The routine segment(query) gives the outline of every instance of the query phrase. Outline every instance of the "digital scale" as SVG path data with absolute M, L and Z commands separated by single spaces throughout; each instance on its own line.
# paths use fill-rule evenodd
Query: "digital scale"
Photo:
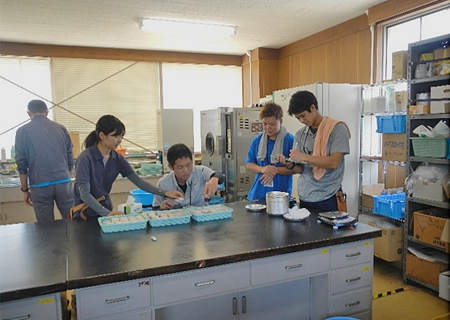
M 329 212 L 319 213 L 318 218 L 318 222 L 320 223 L 324 223 L 332 226 L 334 230 L 340 227 L 353 227 L 357 225 L 357 219 L 349 216 L 348 213 L 339 211 L 331 211 Z

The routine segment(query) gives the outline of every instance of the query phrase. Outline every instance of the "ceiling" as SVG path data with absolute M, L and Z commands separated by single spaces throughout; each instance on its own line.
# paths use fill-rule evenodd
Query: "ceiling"
M 367 9 L 386 0 L 0 0 L 0 41 L 58 45 L 134 49 L 243 55 L 247 51 L 260 47 L 271 48 L 279 48 L 346 21 L 365 13 Z M 223 39 L 200 38 L 183 36 L 154 34 L 142 31 L 139 27 L 139 20 L 144 17 L 232 25 L 237 27 L 236 35 Z

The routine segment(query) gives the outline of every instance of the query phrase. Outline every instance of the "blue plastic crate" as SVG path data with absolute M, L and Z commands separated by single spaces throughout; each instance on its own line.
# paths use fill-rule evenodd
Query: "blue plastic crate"
M 406 131 L 406 115 L 387 115 L 385 116 L 376 116 L 377 120 L 377 128 L 376 132 L 379 133 L 405 133 Z
M 142 205 L 147 207 L 152 205 L 154 195 L 151 193 L 149 193 L 141 189 L 135 189 L 130 191 L 130 195 L 134 198 L 136 203 L 141 203 Z
M 98 222 L 101 228 L 104 233 L 112 233 L 117 232 L 138 230 L 142 229 L 146 229 L 148 218 L 146 215 L 141 214 L 133 214 L 117 216 L 107 216 L 98 218 Z M 131 221 L 133 217 L 139 217 L 140 221 Z M 114 223 L 112 222 L 117 221 L 121 219 L 127 220 L 124 222 Z
M 405 193 L 397 193 L 397 194 L 374 196 L 374 206 L 373 213 L 380 214 L 380 215 L 395 219 L 403 219 L 405 215 L 405 200 L 406 198 Z
M 183 209 L 170 209 L 172 210 L 154 211 L 150 211 L 145 213 L 148 217 L 149 225 L 152 227 L 161 227 L 178 225 L 185 224 L 189 224 L 191 217 L 189 213 Z M 169 214 L 173 212 L 181 215 L 174 217 L 159 217 L 160 213 Z

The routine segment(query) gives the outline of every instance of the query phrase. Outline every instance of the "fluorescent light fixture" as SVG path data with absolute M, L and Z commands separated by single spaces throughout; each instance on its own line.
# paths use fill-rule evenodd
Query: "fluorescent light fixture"
M 141 20 L 140 26 L 142 30 L 148 31 L 156 33 L 162 33 L 181 34 L 185 35 L 188 34 L 194 36 L 223 37 L 231 36 L 235 34 L 236 27 L 232 26 L 208 24 L 189 22 L 155 19 L 147 19 L 145 18 Z

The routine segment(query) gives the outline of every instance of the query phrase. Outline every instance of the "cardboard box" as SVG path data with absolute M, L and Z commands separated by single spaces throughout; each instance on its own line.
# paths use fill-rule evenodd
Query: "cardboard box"
M 78 132 L 69 132 L 69 135 L 73 145 L 72 151 L 73 149 L 73 157 L 76 158 L 78 157 L 81 152 L 81 150 L 80 137 Z
M 450 219 L 438 217 L 428 214 L 424 212 L 416 211 L 413 214 L 413 223 L 414 227 L 413 228 L 414 238 L 419 241 L 425 243 L 429 244 L 444 250 L 448 253 L 450 253 L 450 248 L 449 235 L 448 235 L 450 228 Z
M 385 189 L 389 189 L 400 188 L 405 186 L 406 172 L 406 166 L 392 165 L 387 164 L 386 168 L 385 181 Z
M 448 271 L 441 273 L 439 276 L 439 297 L 445 300 L 450 301 L 450 271 Z
M 410 105 L 409 108 L 409 113 L 410 115 L 421 114 L 430 114 L 430 105 Z
M 408 103 L 408 96 L 407 91 L 396 91 L 395 94 L 396 110 L 399 111 L 405 111 L 407 107 Z
M 375 184 L 371 185 L 364 185 L 363 188 L 362 203 L 362 207 L 373 209 L 374 207 L 374 202 L 373 197 L 376 196 L 381 195 L 384 189 L 384 185 L 382 184 Z
M 449 197 L 449 190 L 450 188 L 448 184 L 437 183 L 433 182 L 420 181 L 416 181 L 413 185 L 412 193 L 413 191 L 413 197 L 418 198 L 435 201 L 446 201 Z
M 443 85 L 441 86 L 432 86 L 430 89 L 430 97 L 433 99 L 450 99 L 450 85 Z
M 384 160 L 395 161 L 406 162 L 406 134 L 402 133 L 395 133 L 393 134 L 383 133 L 382 150 L 382 159 Z
M 446 47 L 448 48 L 440 48 L 436 49 L 433 51 L 434 57 L 434 59 L 440 59 L 449 58 L 450 56 L 450 48 Z
M 421 259 L 410 253 L 406 253 L 406 274 L 411 277 L 424 282 L 428 283 L 437 287 L 439 286 L 439 274 L 443 272 L 448 270 L 448 265 L 440 262 L 433 262 Z
M 403 236 L 404 232 L 403 226 L 398 226 L 392 223 L 386 218 L 381 217 L 373 214 L 358 214 L 358 222 L 364 223 L 377 228 L 381 229 L 383 235 L 374 239 L 374 255 L 388 262 L 397 261 L 401 260 L 404 246 Z
M 385 228 L 383 227 L 379 227 L 382 231 L 382 236 L 374 239 L 374 255 L 384 260 L 389 262 L 396 261 L 401 261 L 402 257 L 404 245 L 404 227 L 389 227 Z
M 450 101 L 442 100 L 438 101 L 431 101 L 430 106 L 430 113 L 433 114 L 442 114 L 446 113 L 446 114 L 450 113 Z
M 406 78 L 407 72 L 407 67 L 408 51 L 399 51 L 397 52 L 393 52 L 392 55 L 392 79 L 402 79 Z

